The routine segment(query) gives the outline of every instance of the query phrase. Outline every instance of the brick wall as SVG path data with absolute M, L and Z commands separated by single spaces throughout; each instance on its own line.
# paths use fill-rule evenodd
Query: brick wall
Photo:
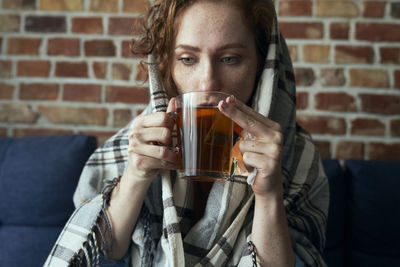
M 0 0 L 0 136 L 19 136 L 49 134 L 84 133 L 96 135 L 101 143 L 141 111 L 149 99 L 145 82 L 146 72 L 140 65 L 141 58 L 135 58 L 129 52 L 129 39 L 140 34 L 135 26 L 148 5 L 147 0 Z M 275 1 L 280 21 L 280 27 L 288 43 L 294 64 L 298 89 L 298 122 L 311 132 L 324 157 L 343 159 L 347 158 L 386 159 L 400 160 L 400 1 L 282 0 Z

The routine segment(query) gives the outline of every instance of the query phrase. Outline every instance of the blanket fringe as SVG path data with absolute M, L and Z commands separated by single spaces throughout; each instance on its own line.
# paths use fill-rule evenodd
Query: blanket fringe
M 103 202 L 101 210 L 95 224 L 92 228 L 90 233 L 88 234 L 87 239 L 83 244 L 81 249 L 80 249 L 79 253 L 75 254 L 71 261 L 70 266 L 77 267 L 81 267 L 85 266 L 90 267 L 100 267 L 100 252 L 107 261 L 108 259 L 108 254 L 112 251 L 112 247 L 113 243 L 111 225 L 106 209 L 109 205 L 110 200 L 111 196 L 113 190 L 120 181 L 121 177 L 119 177 L 111 180 L 107 181 L 101 193 L 103 196 Z M 101 230 L 100 224 L 104 225 L 104 231 Z M 107 243 L 106 235 L 109 238 Z M 97 243 L 99 238 L 100 243 L 101 244 Z M 96 237 L 96 233 L 98 234 Z

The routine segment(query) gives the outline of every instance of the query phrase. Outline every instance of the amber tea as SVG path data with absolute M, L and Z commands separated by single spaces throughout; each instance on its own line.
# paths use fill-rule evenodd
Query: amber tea
M 178 172 L 181 177 L 189 180 L 198 181 L 209 181 L 222 180 L 229 177 L 231 164 L 231 154 L 233 139 L 233 124 L 232 120 L 219 111 L 218 106 L 200 106 L 196 107 L 182 107 L 177 109 L 177 129 L 178 145 L 180 152 L 182 168 Z

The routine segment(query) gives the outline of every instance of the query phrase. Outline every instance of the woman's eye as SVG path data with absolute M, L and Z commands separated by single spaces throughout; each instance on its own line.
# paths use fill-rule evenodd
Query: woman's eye
M 194 64 L 195 60 L 192 58 L 187 57 L 185 58 L 179 58 L 178 60 L 182 62 L 182 63 L 186 65 L 190 65 Z
M 221 59 L 222 62 L 228 64 L 233 64 L 238 63 L 239 59 L 238 57 L 225 57 Z

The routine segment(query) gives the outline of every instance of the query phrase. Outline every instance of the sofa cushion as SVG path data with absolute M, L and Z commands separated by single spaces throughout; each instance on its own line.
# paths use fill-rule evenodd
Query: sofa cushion
M 81 172 L 86 161 L 96 147 L 96 138 L 84 135 L 67 135 L 63 136 L 10 138 L 0 138 L 0 155 L 2 159 L 0 163 L 0 222 L 5 225 L 58 226 L 64 225 L 74 208 L 72 200 L 72 196 Z
M 400 257 L 400 233 L 399 229 L 400 221 L 400 214 L 399 210 L 400 202 L 400 196 L 399 192 L 400 184 L 400 162 L 378 161 L 348 160 L 344 162 L 347 170 L 349 210 L 348 231 L 348 242 L 351 249 L 360 253 L 371 254 L 369 256 Z M 356 266 L 376 266 L 374 265 L 362 265 Z
M 345 207 L 345 188 L 343 172 L 342 168 L 337 160 L 326 160 L 328 159 L 322 161 L 325 172 L 328 178 L 330 190 L 330 203 L 329 208 L 327 229 L 326 236 L 326 248 L 336 248 L 342 246 L 344 235 Z
M 17 266 L 32 267 L 43 266 L 44 263 L 63 227 L 42 227 L 20 226 L 4 226 L 0 226 L 0 266 Z
M 398 257 L 383 256 L 379 256 L 367 253 L 365 253 L 355 250 L 350 250 L 348 253 L 347 266 L 356 266 L 377 267 L 395 267 L 400 266 L 400 258 Z

